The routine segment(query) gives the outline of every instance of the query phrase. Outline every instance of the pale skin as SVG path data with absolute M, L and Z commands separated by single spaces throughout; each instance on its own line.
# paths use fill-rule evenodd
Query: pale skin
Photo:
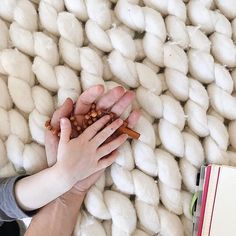
M 30 225 L 25 235 L 30 236 L 50 235 L 52 236 L 56 235 L 67 236 L 72 234 L 78 215 L 79 210 L 83 202 L 85 195 L 88 190 L 97 180 L 101 175 L 105 169 L 101 169 L 88 177 L 76 183 L 76 185 L 69 191 L 47 205 L 40 210 L 38 214 L 34 216 Z M 68 141 L 69 133 L 66 134 L 65 139 L 66 144 L 58 141 L 57 137 L 50 132 L 46 132 L 46 141 L 47 158 L 49 165 L 53 165 L 57 160 L 57 146 L 64 145 L 68 145 Z M 118 102 L 119 99 L 116 98 L 118 106 L 117 113 L 120 115 L 124 111 L 127 106 L 127 104 L 132 102 L 133 96 L 131 96 L 126 93 L 125 98 Z M 85 103 L 78 108 L 83 108 L 85 111 L 88 110 L 93 100 L 91 96 L 93 91 L 91 89 L 91 93 L 87 93 L 83 96 Z M 133 112 L 129 119 L 129 127 L 132 128 L 138 120 L 139 116 L 139 112 Z M 54 115 L 52 122 L 66 114 L 58 110 Z M 107 108 L 111 107 L 111 102 L 109 107 L 108 100 L 103 99 L 98 102 L 102 101 L 103 108 Z M 97 137 L 92 131 L 89 135 Z M 116 151 L 113 152 L 112 156 L 116 157 Z M 77 114 L 82 114 L 81 110 L 79 109 Z M 111 98 L 112 93 L 111 91 L 110 95 L 105 95 Z M 80 99 L 77 104 L 83 103 Z M 112 91 L 117 93 L 117 89 Z M 116 103 L 114 98 L 114 103 L 112 106 Z M 89 132 L 88 128 L 85 132 Z M 105 122 L 105 119 L 100 123 Z
M 37 209 L 47 204 L 72 189 L 78 191 L 82 198 L 87 190 L 97 179 L 105 168 L 113 163 L 117 155 L 116 149 L 125 142 L 128 136 L 122 135 L 112 138 L 109 142 L 103 143 L 122 125 L 122 121 L 118 119 L 105 128 L 98 132 L 110 119 L 103 117 L 91 126 L 81 135 L 77 139 L 69 140 L 71 130 L 70 123 L 66 117 L 69 115 L 73 107 L 72 101 L 67 99 L 63 106 L 54 113 L 51 123 L 54 128 L 61 128 L 61 139 L 47 131 L 46 134 L 46 149 L 48 160 L 49 168 L 46 169 L 36 174 L 22 179 L 17 182 L 15 188 L 15 195 L 18 203 L 21 208 L 28 211 Z M 116 87 L 103 96 L 104 90 L 103 86 L 98 85 L 86 90 L 79 98 L 76 104 L 75 115 L 76 113 L 78 123 L 82 123 L 83 115 L 88 112 L 92 103 L 97 100 L 97 107 L 105 109 L 108 108 L 113 112 L 120 116 L 131 103 L 134 97 L 132 92 L 125 92 L 122 87 Z M 136 123 L 139 116 L 139 112 L 135 111 L 130 114 L 128 121 L 131 128 Z M 70 193 L 70 198 L 75 194 Z

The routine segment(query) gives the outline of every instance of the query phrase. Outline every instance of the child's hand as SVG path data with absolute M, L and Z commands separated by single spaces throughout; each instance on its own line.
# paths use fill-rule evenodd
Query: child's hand
M 110 115 L 108 115 L 101 118 L 93 124 L 86 129 L 80 136 L 74 139 L 70 140 L 71 130 L 71 125 L 70 121 L 66 118 L 61 119 L 61 137 L 59 142 L 57 160 L 56 166 L 63 174 L 72 186 L 78 181 L 84 179 L 89 176 L 109 166 L 114 162 L 117 155 L 116 152 L 112 152 L 125 142 L 129 135 L 123 134 L 117 137 L 108 143 L 104 144 L 104 143 L 123 123 L 122 119 L 117 119 L 105 128 L 104 127 L 110 119 Z
M 117 87 L 113 89 L 103 96 L 102 96 L 104 89 L 101 85 L 97 85 L 90 88 L 82 93 L 78 100 L 76 104 L 76 114 L 82 118 L 84 113 L 85 115 L 90 108 L 91 104 L 98 99 L 97 105 L 101 108 L 105 109 L 112 108 L 112 112 L 117 113 L 115 114 L 119 115 L 123 113 L 127 106 L 131 104 L 134 97 L 131 92 L 125 92 L 121 87 Z M 50 131 L 46 130 L 45 147 L 46 149 L 48 165 L 51 166 L 55 164 L 57 160 L 57 151 L 58 147 L 59 139 L 57 135 L 53 135 Z M 64 117 L 68 117 L 73 109 L 73 103 L 71 99 L 67 99 L 63 105 L 58 109 L 54 113 L 51 121 L 51 125 L 55 128 L 59 129 L 60 125 L 60 119 Z M 86 192 L 96 181 L 101 175 L 104 169 L 84 179 L 76 183 L 75 188 L 82 192 Z M 130 129 L 134 127 L 138 120 L 140 115 L 136 110 L 130 114 L 128 121 Z M 115 150 L 112 154 L 115 160 L 117 153 Z
M 102 85 L 96 85 L 84 91 L 79 97 L 76 103 L 76 107 L 75 112 L 77 118 L 77 122 L 80 124 L 82 121 L 84 116 L 89 110 L 92 104 L 97 100 L 97 107 L 104 109 L 109 109 L 119 117 L 132 102 L 134 98 L 134 93 L 130 91 L 125 92 L 124 88 L 116 87 L 108 92 L 107 94 L 103 95 L 104 89 Z M 59 139 L 57 135 L 53 135 L 49 130 L 46 130 L 45 139 L 45 145 L 47 157 L 48 165 L 51 166 L 55 164 L 56 162 L 57 151 L 58 147 Z M 55 111 L 51 120 L 51 124 L 53 128 L 60 129 L 60 119 L 64 117 L 69 117 L 73 108 L 73 104 L 72 100 L 68 98 L 60 108 Z M 128 119 L 129 127 L 132 128 L 137 122 L 139 118 L 140 114 L 138 111 L 133 111 L 130 115 Z

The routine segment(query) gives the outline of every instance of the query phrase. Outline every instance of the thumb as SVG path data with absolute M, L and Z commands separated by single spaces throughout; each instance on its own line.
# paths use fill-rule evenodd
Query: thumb
M 60 138 L 60 143 L 63 142 L 61 143 L 65 143 L 69 142 L 71 133 L 71 124 L 68 118 L 62 118 L 60 121 L 60 127 L 61 131 Z

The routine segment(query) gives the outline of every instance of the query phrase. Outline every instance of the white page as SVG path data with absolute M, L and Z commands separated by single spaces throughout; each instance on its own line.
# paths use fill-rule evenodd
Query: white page
M 236 168 L 223 166 L 220 171 L 218 186 L 213 214 L 212 217 L 211 230 L 209 236 L 231 236 L 236 235 Z
M 202 230 L 202 236 L 204 236 L 208 235 L 210 224 L 213 205 L 215 194 L 217 178 L 218 178 L 218 171 L 220 168 L 220 166 L 216 165 L 212 165 L 211 170 L 210 178 L 209 181 L 209 185 L 207 195 L 206 205 L 205 209 L 203 225 Z

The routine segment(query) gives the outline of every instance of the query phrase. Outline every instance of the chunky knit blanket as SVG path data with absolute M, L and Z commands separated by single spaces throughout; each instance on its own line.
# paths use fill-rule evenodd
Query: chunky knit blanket
M 91 236 L 149 236 L 153 235 L 174 236 L 191 235 L 192 219 L 189 209 L 191 198 L 194 192 L 197 172 L 203 163 L 211 163 L 236 165 L 236 44 L 236 0 L 4 0 L 0 0 L 0 177 L 26 173 L 31 174 L 47 167 L 44 146 L 44 123 L 68 96 L 75 102 L 82 91 L 96 84 L 103 84 L 107 90 L 119 85 L 136 92 L 136 101 L 127 109 L 126 116 L 134 108 L 140 108 L 143 114 L 135 128 L 141 135 L 140 140 L 127 141 L 119 150 L 119 156 L 116 161 L 90 190 L 85 199 L 85 205 L 79 216 L 74 235 Z

